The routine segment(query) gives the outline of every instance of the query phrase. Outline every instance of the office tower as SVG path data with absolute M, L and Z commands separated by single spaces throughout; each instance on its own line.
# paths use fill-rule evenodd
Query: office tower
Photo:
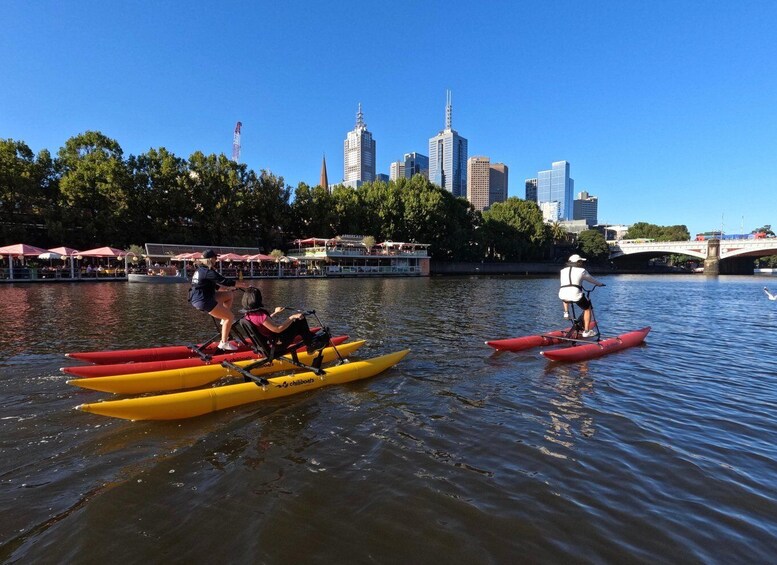
M 397 180 L 405 177 L 405 161 L 395 161 L 390 164 L 390 172 L 389 176 L 390 180 Z
M 475 156 L 467 160 L 467 198 L 476 210 L 484 211 L 497 202 L 502 202 L 507 199 L 508 181 L 508 167 L 502 163 L 491 164 L 488 157 Z
M 573 213 L 573 198 L 574 180 L 570 178 L 570 164 L 566 161 L 552 162 L 552 169 L 538 172 L 537 199 L 537 203 L 550 202 L 558 202 L 558 218 L 555 220 L 571 220 Z
M 525 200 L 530 201 L 537 202 L 537 190 L 538 178 L 532 179 L 525 179 Z
M 499 202 L 504 202 L 508 196 L 508 166 L 502 163 L 495 163 L 490 166 L 489 177 L 489 206 Z
M 381 182 L 388 183 L 390 179 L 389 175 L 387 175 L 384 173 L 379 173 L 375 175 L 375 182 Z
M 540 202 L 539 207 L 542 213 L 543 217 L 543 221 L 548 222 L 555 222 L 560 221 L 559 201 L 553 201 L 551 202 Z
M 476 210 L 484 211 L 489 205 L 490 160 L 488 157 L 476 156 L 468 159 L 467 164 L 467 198 Z
M 598 224 L 598 198 L 595 196 L 590 196 L 588 192 L 584 191 L 579 193 L 574 201 L 573 208 L 573 220 L 585 220 L 587 225 L 590 227 Z
M 371 182 L 375 180 L 376 170 L 376 143 L 364 122 L 361 107 L 359 103 L 358 108 L 356 125 L 354 129 L 348 133 L 344 145 L 344 185 L 356 188 L 365 182 Z
M 422 174 L 427 180 L 429 177 L 429 158 L 426 156 L 415 152 L 404 154 L 404 173 L 406 178 L 411 178 L 417 174 Z
M 322 166 L 320 178 L 320 186 L 326 189 L 330 188 L 329 187 L 328 182 L 328 178 L 326 166 L 325 154 L 322 159 Z
M 452 127 L 452 98 L 449 90 L 447 94 L 445 121 L 445 129 L 429 140 L 429 180 L 448 191 L 457 197 L 467 197 L 467 178 L 467 139 L 460 136 Z

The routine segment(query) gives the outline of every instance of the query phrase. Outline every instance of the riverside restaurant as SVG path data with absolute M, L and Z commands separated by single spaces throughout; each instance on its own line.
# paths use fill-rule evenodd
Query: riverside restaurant
M 325 277 L 371 276 L 430 276 L 430 259 L 428 253 L 429 244 L 386 241 L 370 246 L 363 236 L 355 235 L 343 235 L 331 239 L 317 238 L 298 239 L 292 242 L 293 246 L 286 255 L 305 266 L 305 270 L 320 273 Z
M 339 236 L 331 239 L 313 238 L 296 240 L 286 256 L 271 256 L 260 253 L 258 248 L 203 246 L 147 243 L 143 254 L 139 256 L 129 251 L 106 247 L 84 251 L 63 247 L 48 250 L 25 244 L 16 244 L 0 248 L 0 282 L 48 281 L 87 281 L 106 280 L 138 282 L 186 282 L 191 276 L 204 249 L 213 249 L 218 255 L 217 270 L 225 276 L 254 279 L 261 278 L 347 277 L 352 276 L 429 276 L 428 244 L 386 242 L 367 247 L 362 236 Z

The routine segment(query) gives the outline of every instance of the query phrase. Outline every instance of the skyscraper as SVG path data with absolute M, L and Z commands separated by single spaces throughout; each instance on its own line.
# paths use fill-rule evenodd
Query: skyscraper
M 356 188 L 365 182 L 373 182 L 376 177 L 376 143 L 364 122 L 361 107 L 360 103 L 358 107 L 356 127 L 348 133 L 344 145 L 344 185 Z
M 595 196 L 591 196 L 588 192 L 584 191 L 579 193 L 574 201 L 573 208 L 573 220 L 585 220 L 587 225 L 590 227 L 596 225 L 598 222 L 598 198 Z
M 405 161 L 395 161 L 390 164 L 390 172 L 389 176 L 390 180 L 397 180 L 405 177 Z
M 429 180 L 452 193 L 455 197 L 467 197 L 467 139 L 460 136 L 452 127 L 452 96 L 448 90 L 445 119 L 445 129 L 429 140 Z
M 555 220 L 573 220 L 573 200 L 574 180 L 570 178 L 570 164 L 566 161 L 552 162 L 552 169 L 538 172 L 537 197 L 538 204 L 549 202 L 558 202 L 557 212 L 558 217 L 550 219 Z
M 532 179 L 525 179 L 525 200 L 530 201 L 537 202 L 537 189 L 538 181 L 537 177 Z
M 467 164 L 467 198 L 476 210 L 482 211 L 490 206 L 489 197 L 490 165 L 490 159 L 487 157 L 475 156 L 468 159 Z
M 429 158 L 426 156 L 415 152 L 404 154 L 404 173 L 406 178 L 411 178 L 418 173 L 429 179 Z
M 499 202 L 504 202 L 508 196 L 508 166 L 502 163 L 495 163 L 490 166 L 489 177 L 489 206 Z
M 491 164 L 488 157 L 475 156 L 468 159 L 467 164 L 467 198 L 475 209 L 482 211 L 487 209 L 495 203 L 506 201 L 507 194 L 508 167 L 502 163 Z

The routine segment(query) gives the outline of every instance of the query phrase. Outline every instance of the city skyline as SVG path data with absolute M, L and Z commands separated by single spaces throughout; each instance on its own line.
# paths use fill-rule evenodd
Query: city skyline
M 4 3 L 4 29 L 0 44 L 9 55 L 0 60 L 0 137 L 24 141 L 35 152 L 45 149 L 55 152 L 71 137 L 95 129 L 118 141 L 127 156 L 163 146 L 185 160 L 195 151 L 231 155 L 234 125 L 241 121 L 241 161 L 254 170 L 270 170 L 291 185 L 319 183 L 322 153 L 327 155 L 330 183 L 340 180 L 343 134 L 352 125 L 355 105 L 361 101 L 377 144 L 377 172 L 388 172 L 390 163 L 411 152 L 427 155 L 429 138 L 440 130 L 443 92 L 450 90 L 456 94 L 455 128 L 469 141 L 468 155 L 482 155 L 509 166 L 513 177 L 508 196 L 524 197 L 523 182 L 556 160 L 572 163 L 577 188 L 598 196 L 600 223 L 686 224 L 692 233 L 720 229 L 735 233 L 777 222 L 771 200 L 776 187 L 777 115 L 772 93 L 777 89 L 777 50 L 769 23 L 777 19 L 777 4 L 720 5 L 673 4 L 671 8 L 604 1 L 592 6 L 569 2 L 535 5 L 494 4 L 490 10 L 472 12 L 464 2 L 432 2 L 413 7 L 413 19 L 355 1 L 323 6 L 291 1 L 275 7 L 238 3 L 225 8 L 194 1 L 188 10 L 141 1 L 123 5 L 11 1 Z M 461 24 L 458 40 L 442 47 L 438 35 Z M 553 27 L 526 24 L 553 21 Z M 354 33 L 359 30 L 380 29 L 380 33 Z

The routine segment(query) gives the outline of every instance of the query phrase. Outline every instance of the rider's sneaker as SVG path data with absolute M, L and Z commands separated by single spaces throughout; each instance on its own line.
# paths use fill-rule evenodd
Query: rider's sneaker
M 569 319 L 569 314 L 568 312 L 564 312 L 563 317 L 565 319 Z
M 229 342 L 225 342 L 221 341 L 218 345 L 218 349 L 225 351 L 235 351 L 239 349 L 236 346 Z
M 585 338 L 592 337 L 596 336 L 596 331 L 594 330 L 587 330 L 582 332 L 581 337 Z

